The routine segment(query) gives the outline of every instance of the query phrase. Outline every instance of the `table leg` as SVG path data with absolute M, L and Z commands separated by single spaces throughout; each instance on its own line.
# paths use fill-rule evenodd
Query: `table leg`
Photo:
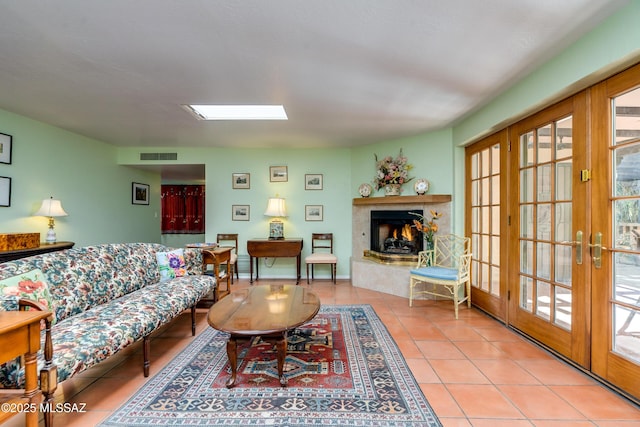
M 253 283 L 253 261 L 254 257 L 252 256 L 250 256 L 250 283 Z M 237 269 L 237 264 L 236 267 Z
M 301 254 L 299 254 L 296 256 L 297 264 L 297 278 L 296 285 L 298 285 L 301 277 Z
M 226 346 L 227 354 L 229 362 L 231 369 L 231 377 L 227 380 L 226 385 L 227 388 L 232 388 L 235 384 L 237 372 L 237 342 L 236 337 L 230 336 Z
M 36 353 L 27 353 L 24 355 L 25 365 L 25 388 L 24 395 L 28 400 L 29 404 L 34 404 L 38 409 L 42 400 L 42 396 L 38 387 L 37 378 L 38 377 L 37 368 Z M 28 427 L 37 427 L 39 414 L 37 410 L 28 410 L 26 413 L 26 418 L 25 425 Z
M 256 281 L 258 280 L 259 276 L 259 259 L 261 258 L 257 257 L 255 258 L 256 262 Z
M 281 386 L 284 387 L 287 385 L 287 380 L 284 374 L 284 366 L 286 355 L 287 345 L 286 336 L 286 332 L 276 341 L 277 353 L 277 364 L 278 374 L 280 381 Z

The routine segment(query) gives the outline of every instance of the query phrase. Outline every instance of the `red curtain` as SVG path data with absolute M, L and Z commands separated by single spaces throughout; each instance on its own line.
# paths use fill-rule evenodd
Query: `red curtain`
M 205 190 L 204 185 L 161 185 L 162 214 L 162 234 L 203 234 L 205 229 L 204 214 Z

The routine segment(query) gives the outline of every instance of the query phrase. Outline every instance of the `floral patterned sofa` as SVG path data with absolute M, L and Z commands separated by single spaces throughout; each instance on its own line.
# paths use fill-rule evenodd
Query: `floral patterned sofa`
M 143 340 L 144 376 L 149 374 L 149 335 L 159 327 L 169 322 L 185 310 L 192 309 L 192 334 L 195 335 L 195 307 L 198 301 L 211 292 L 215 292 L 216 282 L 214 277 L 202 274 L 202 257 L 200 249 L 184 249 L 184 276 L 161 280 L 157 257 L 174 249 L 152 243 L 123 243 L 98 245 L 39 255 L 0 264 L 0 281 L 22 280 L 21 284 L 33 284 L 35 280 L 24 281 L 24 276 L 36 272 L 42 276 L 36 279 L 39 287 L 45 282 L 47 292 L 34 293 L 41 307 L 49 307 L 54 316 L 47 322 L 50 332 L 43 328 L 44 349 L 38 357 L 42 388 L 47 400 L 51 400 L 56 384 L 103 361 L 136 341 Z M 24 372 L 17 363 L 8 363 L 0 368 L 0 388 L 19 388 L 24 382 Z M 37 305 L 19 298 L 19 295 L 7 296 L 0 292 L 0 310 L 17 310 L 20 304 Z M 44 360 L 48 345 L 53 354 L 52 360 Z M 50 343 L 46 340 L 45 335 L 50 335 Z

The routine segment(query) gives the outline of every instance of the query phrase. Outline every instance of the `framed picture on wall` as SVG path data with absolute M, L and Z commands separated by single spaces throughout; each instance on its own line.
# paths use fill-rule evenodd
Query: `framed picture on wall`
M 270 169 L 270 182 L 287 182 L 288 180 L 288 171 L 287 166 L 271 166 Z
M 323 188 L 323 175 L 321 174 L 305 174 L 305 190 L 322 190 Z
M 232 176 L 232 188 L 235 189 L 250 189 L 250 174 L 248 173 L 233 173 Z
M 308 221 L 323 221 L 323 205 L 306 205 L 305 208 L 305 220 Z
M 12 136 L 4 133 L 0 133 L 0 163 L 11 164 L 12 160 Z
M 11 177 L 0 177 L 0 207 L 9 207 L 11 198 Z
M 232 220 L 235 221 L 249 221 L 250 219 L 250 205 L 232 205 Z
M 132 204 L 137 205 L 149 205 L 149 200 L 150 186 L 146 184 L 132 182 Z

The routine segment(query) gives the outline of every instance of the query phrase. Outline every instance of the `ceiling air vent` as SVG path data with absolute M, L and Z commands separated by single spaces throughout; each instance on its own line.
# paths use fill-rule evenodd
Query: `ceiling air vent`
M 177 160 L 177 153 L 140 153 L 140 160 Z

